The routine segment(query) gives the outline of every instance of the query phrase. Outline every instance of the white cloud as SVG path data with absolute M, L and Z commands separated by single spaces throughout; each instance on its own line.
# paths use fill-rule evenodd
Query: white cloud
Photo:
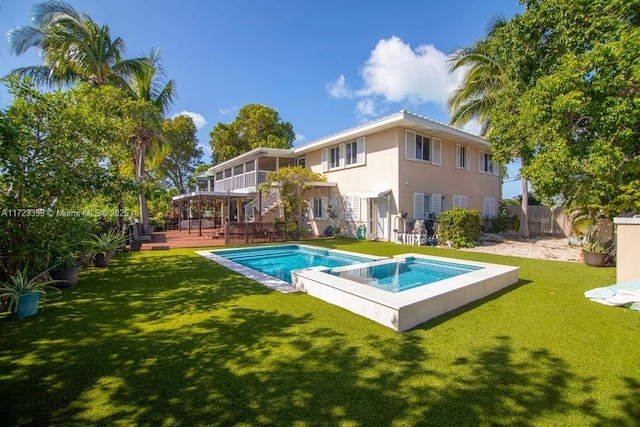
M 328 94 L 331 98 L 359 98 L 355 110 L 360 119 L 368 119 L 376 116 L 388 109 L 390 103 L 399 103 L 401 108 L 414 108 L 421 104 L 431 103 L 445 111 L 448 97 L 463 79 L 463 69 L 449 74 L 448 56 L 430 44 L 423 44 L 414 49 L 397 36 L 379 41 L 361 68 L 362 87 L 356 91 L 350 88 L 343 74 L 325 86 Z
M 460 73 L 450 74 L 447 62 L 448 56 L 429 44 L 419 46 L 414 50 L 399 38 L 394 36 L 387 40 L 380 40 L 365 63 L 361 73 L 364 80 L 364 87 L 357 93 L 362 96 L 382 96 L 387 102 L 401 102 L 407 100 L 413 103 L 424 103 L 431 102 L 445 107 L 449 95 L 456 87 L 460 78 Z
M 480 123 L 477 120 L 473 119 L 461 127 L 461 131 L 462 130 L 471 134 L 476 135 L 480 135 L 482 127 Z
M 194 124 L 198 130 L 204 127 L 207 123 L 206 119 L 201 115 L 201 114 L 184 110 L 174 115 L 173 118 L 182 115 L 190 117 L 193 120 Z
M 367 120 L 378 115 L 378 114 L 374 100 L 370 98 L 366 98 L 359 101 L 356 106 L 356 113 L 358 117 L 361 121 Z
M 336 80 L 331 82 L 326 85 L 326 89 L 330 97 L 337 98 L 350 98 L 354 95 L 352 91 L 346 84 L 346 80 L 344 75 L 340 75 Z

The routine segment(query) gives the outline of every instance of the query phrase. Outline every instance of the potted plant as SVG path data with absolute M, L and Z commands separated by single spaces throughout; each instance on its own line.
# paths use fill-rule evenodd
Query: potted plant
M 92 249 L 94 266 L 102 268 L 108 266 L 111 258 L 115 253 L 125 242 L 125 237 L 112 230 L 98 234 L 91 234 L 91 239 L 87 242 Z
M 72 288 L 78 284 L 78 278 L 80 274 L 79 256 L 74 253 L 70 252 L 65 254 L 61 254 L 51 258 L 53 266 L 49 274 L 50 277 L 57 282 L 55 286 L 60 289 L 67 288 Z
M 49 273 L 49 269 L 44 271 L 29 279 L 28 268 L 26 264 L 23 270 L 18 270 L 15 274 L 10 276 L 10 283 L 3 283 L 0 287 L 0 297 L 7 297 L 9 309 L 13 312 L 16 318 L 24 318 L 35 314 L 38 309 L 41 298 L 44 306 L 44 300 L 47 290 L 54 290 L 59 292 L 59 289 L 53 286 L 57 281 L 46 278 Z
M 591 234 L 583 246 L 584 260 L 586 265 L 593 266 L 604 266 L 606 263 L 612 249 L 613 242 L 604 243 Z

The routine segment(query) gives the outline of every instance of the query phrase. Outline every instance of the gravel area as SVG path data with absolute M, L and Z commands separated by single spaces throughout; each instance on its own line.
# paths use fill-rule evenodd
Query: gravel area
M 540 237 L 525 239 L 521 239 L 516 236 L 509 236 L 489 234 L 484 234 L 481 238 L 480 242 L 473 248 L 465 248 L 461 250 L 513 256 L 528 258 L 535 258 L 539 259 L 580 262 L 581 247 L 576 246 L 569 246 L 567 238 L 554 238 Z

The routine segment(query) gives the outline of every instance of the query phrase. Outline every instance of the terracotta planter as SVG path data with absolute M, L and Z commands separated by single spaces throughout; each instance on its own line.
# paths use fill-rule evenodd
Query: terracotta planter
M 608 254 L 604 253 L 599 253 L 584 251 L 584 261 L 586 265 L 600 267 L 604 266 L 607 258 Z
M 79 266 L 73 267 L 61 270 L 54 270 L 50 272 L 50 275 L 53 280 L 61 280 L 61 282 L 55 283 L 54 286 L 60 289 L 70 288 L 76 286 L 78 281 L 79 273 Z

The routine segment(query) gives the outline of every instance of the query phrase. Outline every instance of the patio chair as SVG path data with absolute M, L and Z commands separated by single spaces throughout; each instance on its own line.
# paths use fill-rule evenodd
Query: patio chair
M 131 240 L 132 242 L 145 243 L 150 243 L 152 239 L 151 235 L 141 235 L 140 232 L 139 227 L 139 223 L 133 223 L 131 224 L 130 225 L 130 234 Z

